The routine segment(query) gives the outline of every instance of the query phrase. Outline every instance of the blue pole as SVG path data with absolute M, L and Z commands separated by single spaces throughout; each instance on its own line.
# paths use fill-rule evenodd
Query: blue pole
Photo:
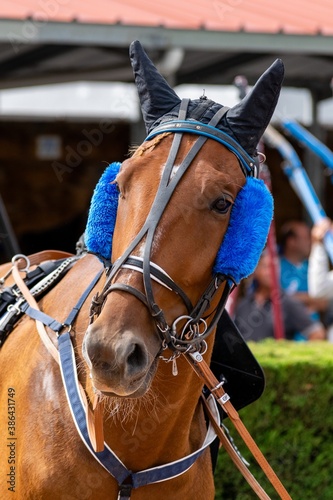
M 291 185 L 307 210 L 314 224 L 327 217 L 325 212 L 306 172 L 296 152 L 289 142 L 278 132 L 272 126 L 268 126 L 264 134 L 264 142 L 269 146 L 277 150 L 284 160 L 283 169 L 288 178 Z M 332 264 L 333 264 L 333 232 L 328 232 L 324 238 L 324 244 Z
M 281 124 L 285 132 L 295 138 L 301 145 L 306 147 L 315 153 L 329 169 L 331 174 L 333 174 L 333 152 L 325 145 L 320 141 L 312 134 L 298 123 L 294 121 L 290 120 L 283 120 Z

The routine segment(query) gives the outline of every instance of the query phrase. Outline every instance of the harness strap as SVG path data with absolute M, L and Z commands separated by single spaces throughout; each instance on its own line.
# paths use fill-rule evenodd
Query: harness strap
M 39 310 L 39 306 L 21 277 L 17 264 L 13 265 L 12 273 L 16 284 L 19 288 L 24 298 L 31 308 L 35 310 Z M 52 356 L 57 363 L 59 363 L 59 356 L 58 351 L 47 333 L 43 324 L 40 319 L 36 319 L 36 327 L 41 339 L 45 346 Z
M 183 458 L 165 465 L 155 467 L 145 470 L 137 472 L 130 471 L 110 448 L 105 442 L 104 445 L 104 450 L 100 452 L 95 452 L 92 445 L 89 435 L 85 415 L 84 402 L 82 399 L 82 392 L 80 391 L 75 362 L 75 355 L 70 336 L 67 331 L 59 337 L 59 353 L 61 362 L 60 366 L 64 385 L 72 416 L 76 427 L 83 442 L 94 457 L 117 481 L 121 488 L 119 499 L 130 498 L 123 495 L 130 489 L 129 485 L 134 488 L 170 479 L 180 475 L 189 469 L 208 446 L 213 442 L 216 437 L 216 433 L 212 423 L 209 424 L 208 430 L 204 441 L 199 450 Z M 216 422 L 219 426 L 220 419 L 214 398 L 210 396 L 208 404 Z
M 119 493 L 117 499 L 118 500 L 130 500 L 131 494 L 133 488 L 132 484 L 123 484 L 121 485 L 120 486 Z
M 220 130 L 215 128 L 211 123 L 207 124 L 207 125 L 197 121 L 187 120 L 181 120 L 166 122 L 156 127 L 146 138 L 146 141 L 151 139 L 159 134 L 168 132 L 179 133 L 191 133 L 215 140 L 215 141 L 219 142 L 225 146 L 236 155 L 239 160 L 242 170 L 245 176 L 250 175 L 256 176 L 256 166 L 254 161 L 238 143 L 230 136 Z M 222 108 L 219 111 L 226 109 Z
M 290 496 L 257 445 L 247 429 L 241 420 L 239 414 L 232 404 L 229 395 L 223 390 L 223 382 L 219 382 L 212 372 L 207 364 L 199 352 L 195 353 L 187 353 L 185 357 L 194 370 L 203 381 L 211 393 L 227 414 L 235 427 L 268 479 L 282 500 L 292 500 Z M 259 496 L 262 492 L 258 490 L 256 484 L 253 484 L 254 490 L 260 498 L 267 499 L 267 497 Z M 244 476 L 246 480 L 249 479 Z
M 90 452 L 103 467 L 117 479 L 120 483 L 126 479 L 128 475 L 128 471 L 124 465 L 113 453 L 106 445 L 102 451 L 95 452 L 88 432 L 88 428 L 86 420 L 85 401 L 84 393 L 80 389 L 76 368 L 76 364 L 75 355 L 69 332 L 65 332 L 58 338 L 58 342 L 60 361 L 60 366 L 61 374 L 67 398 L 73 419 L 78 432 L 83 442 Z
M 66 258 L 71 257 L 74 255 L 72 254 L 67 252 L 55 250 L 46 250 L 39 252 L 29 255 L 29 259 L 30 265 L 37 265 L 41 263 L 42 262 L 50 260 L 57 260 Z
M 111 284 L 107 290 L 108 293 L 116 290 L 125 292 L 130 293 L 136 297 L 139 300 L 148 308 L 148 304 L 146 296 L 141 292 L 133 287 L 127 284 L 123 283 L 117 283 Z
M 44 325 L 49 327 L 58 334 L 65 326 L 70 327 L 74 321 L 84 302 L 102 274 L 102 270 L 98 273 L 83 293 L 75 307 L 71 311 L 64 323 L 60 323 L 45 313 L 40 310 L 37 303 L 21 277 L 18 266 L 20 264 L 16 261 L 12 268 L 13 277 L 25 300 L 24 312 L 36 321 L 37 330 L 42 341 L 47 349 L 59 365 L 60 363 L 58 350 L 51 340 L 46 330 Z M 103 449 L 104 445 L 103 422 L 103 412 L 97 396 L 93 400 L 93 412 L 89 407 L 83 387 L 79 384 L 79 389 L 84 401 L 85 411 L 90 438 L 93 445 L 96 450 Z
M 88 296 L 99 280 L 102 274 L 103 274 L 103 270 L 100 270 L 96 275 L 92 281 L 85 290 L 82 294 L 75 306 L 74 306 L 69 314 L 62 325 L 70 327 L 74 322 L 84 303 Z
M 183 291 L 172 279 L 164 270 L 152 262 L 150 262 L 150 275 L 152 279 L 159 283 L 163 286 L 173 291 L 179 295 L 182 299 L 186 307 L 189 312 L 194 308 L 191 302 L 187 296 Z M 143 258 L 138 256 L 130 255 L 122 267 L 127 268 L 133 269 L 143 273 Z
M 31 318 L 42 323 L 46 326 L 50 328 L 54 331 L 58 333 L 60 332 L 64 325 L 53 318 L 39 309 L 33 307 L 27 302 L 21 307 L 21 311 L 27 315 Z M 23 297 L 27 300 L 26 296 Z

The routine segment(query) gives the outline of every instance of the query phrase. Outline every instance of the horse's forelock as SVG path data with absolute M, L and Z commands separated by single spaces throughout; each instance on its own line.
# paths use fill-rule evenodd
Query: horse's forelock
M 148 141 L 143 142 L 140 146 L 133 146 L 129 148 L 129 154 L 131 157 L 135 157 L 143 155 L 146 151 L 150 151 L 154 149 L 163 139 L 171 134 L 170 132 L 166 132 L 158 135 L 152 139 Z

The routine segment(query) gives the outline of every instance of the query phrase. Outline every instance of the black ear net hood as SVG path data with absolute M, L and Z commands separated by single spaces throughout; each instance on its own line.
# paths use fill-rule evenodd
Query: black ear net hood
M 216 127 L 236 140 L 251 157 L 255 154 L 258 143 L 272 116 L 275 109 L 280 92 L 284 74 L 284 67 L 282 61 L 277 59 L 263 74 L 246 97 L 227 112 L 220 121 Z M 180 104 L 181 100 L 152 63 L 138 40 L 130 45 L 130 57 L 135 77 L 135 81 L 140 101 L 141 108 L 147 132 L 148 134 L 159 124 L 177 119 Z M 208 99 L 191 100 L 188 110 L 187 118 L 207 124 L 222 105 Z

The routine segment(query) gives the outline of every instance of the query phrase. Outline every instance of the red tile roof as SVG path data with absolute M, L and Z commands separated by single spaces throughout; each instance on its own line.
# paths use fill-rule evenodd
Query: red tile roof
M 145 26 L 160 26 L 173 29 L 199 29 L 225 31 L 240 31 L 263 33 L 277 33 L 313 35 L 314 34 L 333 35 L 333 5 L 332 0 L 198 0 L 97 0 L 90 1 L 73 0 L 9 0 L 1 2 L 0 8 L 0 19 L 12 19 L 23 20 L 30 18 L 44 22 L 48 21 L 111 24 L 119 23 L 124 25 Z

